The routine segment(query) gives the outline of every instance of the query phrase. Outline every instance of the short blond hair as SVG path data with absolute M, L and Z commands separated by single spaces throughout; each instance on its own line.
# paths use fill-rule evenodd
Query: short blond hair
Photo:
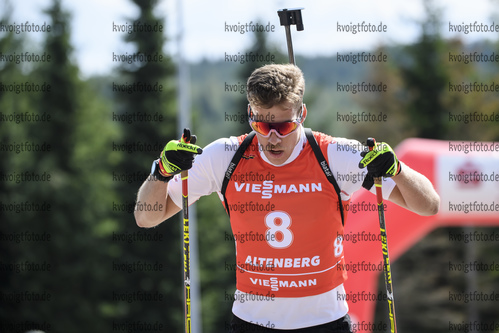
M 248 79 L 247 84 L 247 99 L 251 105 L 267 109 L 284 102 L 288 102 L 292 104 L 294 108 L 299 109 L 303 101 L 303 97 L 305 89 L 305 82 L 303 73 L 297 66 L 290 64 L 271 64 L 255 69 Z

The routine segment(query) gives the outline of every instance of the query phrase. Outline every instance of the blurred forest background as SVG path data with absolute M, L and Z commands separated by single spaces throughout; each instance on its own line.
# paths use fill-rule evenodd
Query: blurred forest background
M 47 332 L 78 332 L 147 331 L 130 325 L 138 322 L 154 324 L 158 331 L 181 332 L 183 325 L 183 282 L 180 216 L 151 230 L 136 227 L 132 212 L 137 191 L 164 144 L 180 134 L 177 124 L 177 69 L 171 55 L 165 54 L 164 62 L 124 63 L 110 70 L 110 75 L 82 79 L 70 40 L 71 15 L 58 0 L 45 10 L 47 20 L 54 28 L 41 45 L 33 44 L 22 34 L 0 32 L 0 54 L 29 52 L 51 54 L 51 62 L 19 64 L 0 61 L 0 80 L 2 84 L 28 82 L 51 84 L 51 93 L 14 93 L 0 89 L 0 113 L 5 116 L 28 113 L 51 115 L 48 122 L 0 121 L 1 144 L 29 142 L 50 145 L 52 150 L 24 152 L 0 151 L 0 332 L 24 332 L 30 329 L 41 329 Z M 387 54 L 387 63 L 340 63 L 335 56 L 311 58 L 297 56 L 296 62 L 303 70 L 307 84 L 305 99 L 309 112 L 306 125 L 334 136 L 354 138 L 362 142 L 368 135 L 396 146 L 405 138 L 416 137 L 449 140 L 499 141 L 498 122 L 452 122 L 448 116 L 477 111 L 486 114 L 499 113 L 499 93 L 449 93 L 448 82 L 499 82 L 499 63 L 449 62 L 449 54 L 475 51 L 499 54 L 499 44 L 486 41 L 466 45 L 459 39 L 442 39 L 439 9 L 426 0 L 426 19 L 420 22 L 420 36 L 414 44 L 381 46 L 368 51 Z M 476 242 L 469 248 L 460 242 L 449 242 L 449 231 L 460 231 L 449 228 L 434 231 L 394 263 L 398 329 L 404 332 L 448 332 L 450 321 L 459 323 L 473 319 L 488 322 L 499 319 L 496 302 L 450 302 L 447 291 L 467 289 L 466 274 L 454 274 L 447 269 L 449 261 L 459 263 L 469 258 L 483 258 L 499 263 L 498 242 Z M 190 64 L 190 88 L 193 117 L 192 129 L 202 147 L 220 137 L 238 135 L 250 129 L 244 119 L 247 101 L 240 90 L 250 72 L 262 63 L 232 64 L 203 61 Z M 234 244 L 225 237 L 230 231 L 229 222 L 217 195 L 213 194 L 197 203 L 202 322 L 203 332 L 222 332 L 231 317 L 231 295 L 235 289 L 235 273 L 225 265 L 235 261 Z M 122 43 L 130 43 L 138 51 L 149 53 L 162 52 L 167 41 L 165 34 L 129 33 Z M 389 88 L 386 94 L 337 92 L 337 82 L 385 82 Z M 267 50 L 276 56 L 275 62 L 286 62 L 284 31 L 282 45 L 270 45 L 264 33 L 255 33 L 248 51 Z M 161 93 L 126 93 L 113 91 L 113 84 L 138 81 L 163 84 Z M 387 122 L 339 122 L 337 116 L 361 111 L 387 114 Z M 154 14 L 157 1 L 130 0 L 140 8 L 139 16 L 128 19 L 154 23 L 165 19 Z M 489 292 L 499 290 L 498 271 L 477 274 L 473 282 L 477 289 Z M 117 116 L 134 114 L 139 111 L 163 115 L 160 121 L 126 122 Z M 9 207 L 21 203 L 34 203 L 49 209 L 14 211 Z M 15 177 L 26 172 L 51 178 L 38 181 L 14 181 Z M 138 142 L 155 146 L 160 149 L 119 149 L 119 145 Z M 9 6 L 19 4 L 6 2 L 1 12 L 1 22 L 11 22 Z M 386 303 L 379 303 L 376 321 L 384 320 Z M 155 269 L 141 270 L 129 265 L 138 262 Z M 487 232 L 499 232 L 497 228 L 465 228 Z M 148 299 L 141 301 L 129 301 L 137 293 Z M 27 232 L 33 237 L 15 241 Z M 230 91 L 230 85 L 239 85 L 238 92 Z M 385 289 L 380 275 L 380 291 Z

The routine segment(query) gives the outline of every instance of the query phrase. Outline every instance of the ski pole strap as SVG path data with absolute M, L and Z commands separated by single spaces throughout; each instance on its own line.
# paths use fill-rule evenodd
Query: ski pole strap
M 251 131 L 243 141 L 234 155 L 226 171 L 222 184 L 221 193 L 224 199 L 225 208 L 230 218 L 230 213 L 227 199 L 225 195 L 228 184 L 229 181 L 238 164 L 244 153 L 248 147 L 251 143 L 256 133 L 255 131 Z
M 320 148 L 317 143 L 312 131 L 310 128 L 305 128 L 305 134 L 310 145 L 325 175 L 329 181 L 333 186 L 337 194 L 340 212 L 343 226 L 345 222 L 344 217 L 344 210 L 342 201 L 341 197 L 341 193 L 340 189 L 332 172 L 328 165 L 328 164 Z

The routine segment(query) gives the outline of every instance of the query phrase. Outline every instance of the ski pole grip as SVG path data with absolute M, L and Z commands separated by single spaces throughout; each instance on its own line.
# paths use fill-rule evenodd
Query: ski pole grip
M 366 142 L 367 146 L 369 147 L 369 151 L 372 151 L 376 145 L 376 141 L 374 138 L 370 137 L 369 137 Z M 374 177 L 373 179 L 375 184 L 381 186 L 381 177 Z
M 376 140 L 374 138 L 370 137 L 367 140 L 367 146 L 369 147 L 369 151 L 372 151 L 376 144 Z

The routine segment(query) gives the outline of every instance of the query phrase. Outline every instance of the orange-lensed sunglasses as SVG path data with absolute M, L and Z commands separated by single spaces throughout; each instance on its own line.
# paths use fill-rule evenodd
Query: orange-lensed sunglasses
M 304 104 L 302 104 L 300 115 L 298 119 L 289 121 L 281 122 L 271 122 L 255 121 L 253 115 L 250 105 L 248 103 L 248 114 L 249 124 L 253 130 L 264 137 L 269 137 L 272 131 L 274 131 L 278 137 L 285 137 L 289 135 L 296 130 L 299 126 L 305 120 L 304 113 Z

